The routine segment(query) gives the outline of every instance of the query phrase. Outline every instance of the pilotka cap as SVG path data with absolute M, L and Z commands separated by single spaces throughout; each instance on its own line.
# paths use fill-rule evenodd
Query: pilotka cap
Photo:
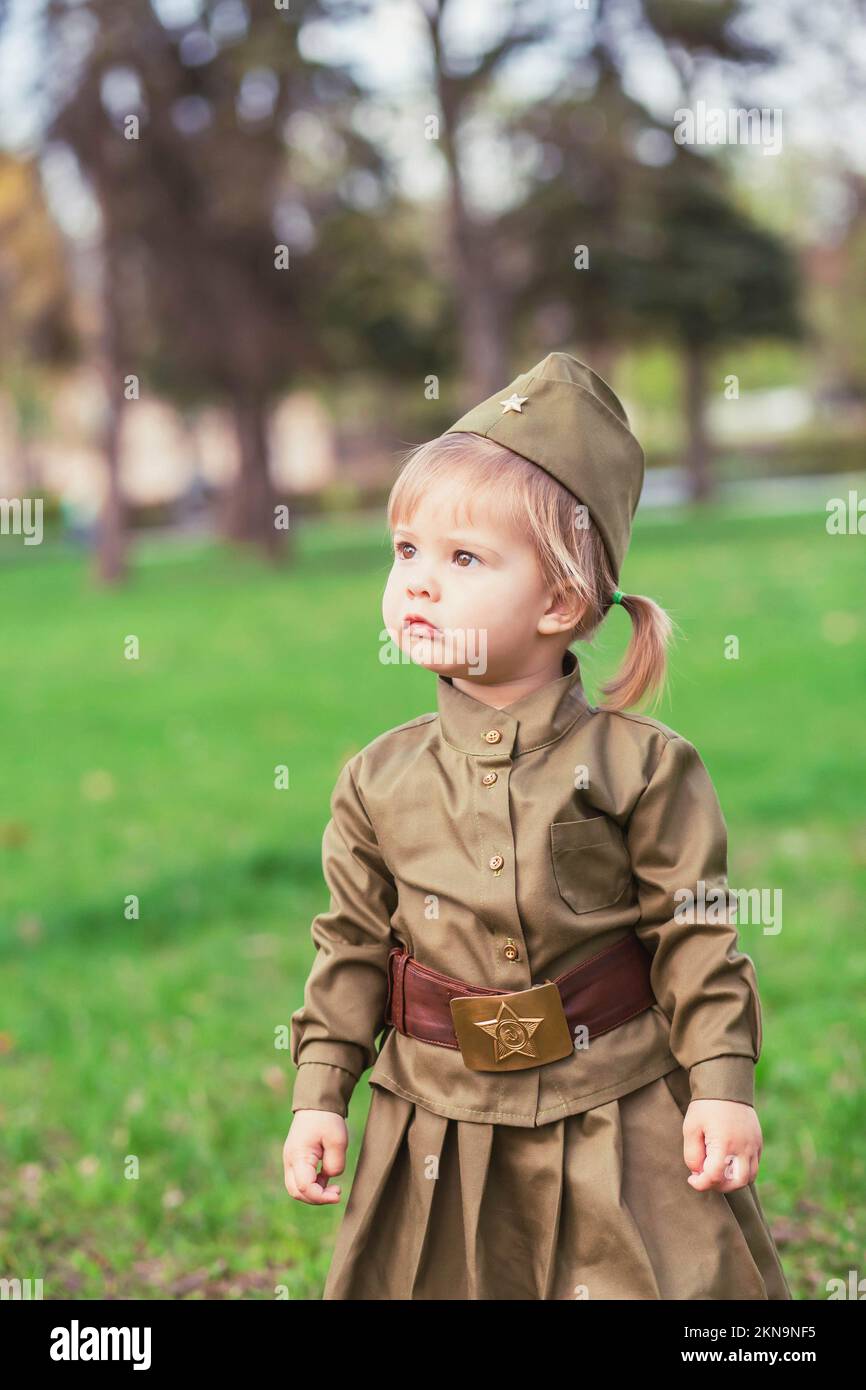
M 553 352 L 509 385 L 462 416 L 446 433 L 464 431 L 490 438 L 540 466 L 585 504 L 603 539 L 617 580 L 628 547 L 632 521 L 642 491 L 645 469 L 644 452 L 630 428 L 626 411 L 609 385 L 589 367 L 568 353 Z

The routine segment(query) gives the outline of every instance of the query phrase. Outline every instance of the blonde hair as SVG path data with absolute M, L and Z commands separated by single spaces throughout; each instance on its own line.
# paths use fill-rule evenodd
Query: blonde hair
M 545 584 L 556 594 L 571 599 L 582 612 L 569 640 L 590 640 L 608 612 L 616 582 L 599 529 L 571 493 L 541 467 L 494 441 L 472 433 L 450 432 L 410 450 L 391 491 L 386 514 L 392 533 L 400 523 L 409 523 L 419 502 L 434 482 L 453 485 L 456 515 L 472 525 L 472 503 L 483 498 L 485 509 L 503 526 L 524 533 L 533 545 Z M 624 711 L 650 693 L 659 698 L 665 689 L 668 645 L 674 624 L 668 614 L 650 598 L 639 595 L 624 595 L 621 604 L 632 620 L 632 634 L 622 665 L 615 677 L 600 688 L 605 698 L 601 708 Z

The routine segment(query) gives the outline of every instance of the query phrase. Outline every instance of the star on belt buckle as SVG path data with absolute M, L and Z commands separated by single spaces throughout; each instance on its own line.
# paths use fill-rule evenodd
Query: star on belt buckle
M 502 1072 L 531 1068 L 562 1058 L 572 1051 L 572 1041 L 559 990 L 553 981 L 521 991 L 497 995 L 456 996 L 449 1000 L 454 1030 L 465 1065 L 472 1070 Z

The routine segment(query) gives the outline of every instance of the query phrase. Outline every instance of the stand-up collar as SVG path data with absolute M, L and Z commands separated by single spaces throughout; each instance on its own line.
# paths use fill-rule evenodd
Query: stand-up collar
M 501 709 L 485 704 L 455 687 L 449 676 L 437 677 L 437 702 L 443 739 L 463 753 L 481 755 L 505 754 L 516 756 L 559 739 L 591 708 L 583 690 L 579 661 L 574 652 L 568 649 L 564 655 L 562 676 Z M 501 740 L 484 736 L 501 733 Z

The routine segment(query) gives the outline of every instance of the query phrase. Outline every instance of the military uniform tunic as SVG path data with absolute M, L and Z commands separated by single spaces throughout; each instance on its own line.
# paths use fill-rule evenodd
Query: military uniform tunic
M 728 899 L 726 824 L 710 776 L 693 744 L 657 719 L 591 706 L 583 690 L 578 658 L 569 650 L 560 677 L 503 709 L 492 708 L 437 676 L 437 712 L 424 714 L 377 737 L 347 762 L 335 785 L 321 858 L 332 901 L 310 928 L 316 952 L 301 1006 L 291 1018 L 291 1057 L 298 1069 L 292 1106 L 346 1113 L 354 1086 L 369 1067 L 373 1097 L 352 1189 L 325 1291 L 325 1298 L 790 1298 L 754 1184 L 729 1194 L 693 1191 L 682 1155 L 682 1118 L 691 1097 L 754 1102 L 754 1070 L 763 1039 L 754 963 L 738 946 L 730 912 L 699 909 Z M 655 1005 L 553 1063 L 501 1074 L 468 1069 L 460 1053 L 384 1028 L 388 953 L 400 943 L 422 964 L 475 985 L 516 992 L 560 975 L 634 931 L 648 952 Z M 697 911 L 683 911 L 683 889 L 696 895 Z

